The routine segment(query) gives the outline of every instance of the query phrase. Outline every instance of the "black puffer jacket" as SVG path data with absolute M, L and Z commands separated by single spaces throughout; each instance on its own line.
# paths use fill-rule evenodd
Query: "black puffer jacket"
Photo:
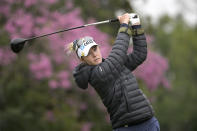
M 100 64 L 96 66 L 92 66 L 84 64 L 81 64 L 76 67 L 73 73 L 75 80 L 77 84 L 80 88 L 85 89 L 88 87 L 88 82 L 94 88 L 101 98 L 103 103 L 106 107 L 110 116 L 111 121 L 113 129 L 123 126 L 127 124 L 134 125 L 142 122 L 149 119 L 153 117 L 153 110 L 151 104 L 138 86 L 135 76 L 131 72 L 146 59 L 147 53 L 147 48 L 146 39 L 144 33 L 140 31 L 139 32 L 140 28 L 134 31 L 135 35 L 133 37 L 133 42 L 134 44 L 132 53 L 127 55 L 127 52 L 129 44 L 131 32 L 128 28 L 128 26 L 121 26 L 114 45 L 113 46 L 112 50 L 107 58 Z

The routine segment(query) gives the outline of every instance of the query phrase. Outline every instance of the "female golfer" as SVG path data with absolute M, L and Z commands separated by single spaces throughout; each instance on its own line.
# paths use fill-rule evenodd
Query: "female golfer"
M 117 35 L 116 40 L 109 55 L 106 59 L 103 59 L 100 50 L 99 45 L 94 41 L 92 37 L 87 36 L 74 41 L 74 42 L 68 46 L 75 52 L 82 63 L 80 64 L 74 69 L 73 74 L 76 83 L 80 88 L 85 89 L 88 87 L 88 82 L 94 88 L 99 95 L 109 114 L 113 130 L 116 131 L 159 131 L 160 129 L 159 124 L 157 120 L 154 116 L 154 112 L 152 107 L 149 101 L 142 91 L 138 86 L 135 76 L 131 72 L 135 70 L 146 59 L 147 53 L 147 47 L 146 40 L 143 29 L 141 27 L 139 16 L 134 14 L 129 14 L 127 13 L 123 15 L 118 17 L 120 23 L 120 27 Z M 127 52 L 131 35 L 133 40 L 133 52 L 127 55 Z

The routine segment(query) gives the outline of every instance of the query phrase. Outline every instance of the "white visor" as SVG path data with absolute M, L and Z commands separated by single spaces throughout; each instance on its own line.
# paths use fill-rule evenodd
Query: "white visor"
M 92 47 L 96 45 L 99 45 L 95 43 L 92 37 L 87 36 L 83 38 L 82 38 L 77 42 L 79 46 L 80 45 L 78 49 L 77 50 L 77 54 L 80 59 L 82 56 L 87 56 L 89 52 L 89 51 L 91 48 Z

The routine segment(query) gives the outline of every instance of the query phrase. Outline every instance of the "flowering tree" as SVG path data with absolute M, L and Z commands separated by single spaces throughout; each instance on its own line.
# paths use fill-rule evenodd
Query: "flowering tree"
M 22 109 L 17 107 L 19 115 L 23 111 L 27 112 L 21 119 L 24 120 L 31 118 L 27 110 L 31 110 L 33 103 L 37 104 L 31 112 L 31 114 L 39 114 L 38 118 L 32 116 L 32 119 L 39 120 L 40 125 L 37 129 L 44 128 L 43 125 L 49 128 L 50 122 L 54 123 L 52 127 L 55 130 L 80 130 L 87 131 L 95 128 L 99 125 L 97 121 L 109 121 L 108 114 L 105 119 L 97 117 L 106 114 L 105 110 L 101 104 L 95 105 L 100 100 L 96 97 L 93 89 L 89 89 L 87 94 L 76 88 L 72 78 L 72 70 L 79 62 L 75 56 L 76 55 L 67 56 L 63 48 L 65 44 L 69 43 L 78 38 L 88 35 L 92 36 L 95 40 L 95 41 L 101 45 L 101 51 L 105 59 L 111 49 L 109 42 L 110 36 L 100 31 L 96 27 L 92 26 L 84 29 L 79 29 L 37 40 L 31 42 L 32 46 L 25 49 L 18 55 L 16 55 L 9 50 L 7 45 L 2 45 L 0 48 L 0 71 L 11 74 L 8 70 L 16 64 L 15 74 L 13 80 L 9 75 L 6 80 L 0 82 L 5 83 L 5 88 L 18 86 L 22 87 L 25 103 Z M 60 29 L 73 27 L 85 24 L 81 16 L 79 8 L 74 8 L 73 3 L 69 0 L 65 2 L 64 1 L 50 0 L 4 0 L 0 2 L 0 15 L 3 20 L 0 24 L 4 25 L 3 31 L 9 34 L 10 40 L 19 37 L 31 37 L 55 31 Z M 165 73 L 168 68 L 167 60 L 158 54 L 151 51 L 149 51 L 147 60 L 135 73 L 137 77 L 143 81 L 149 89 L 156 89 L 160 83 L 165 87 L 169 87 L 168 81 L 165 77 Z M 88 115 L 86 115 L 88 109 L 89 114 L 93 116 L 97 116 L 94 120 L 90 119 Z M 95 98 L 90 100 L 84 94 L 92 95 L 90 96 Z M 16 99 L 16 105 L 21 105 L 20 103 L 21 99 Z M 94 19 L 89 19 L 87 23 L 94 22 Z M 13 110 L 8 110 L 7 114 L 12 114 Z M 29 92 L 24 86 L 29 86 Z M 21 84 L 12 85 L 11 82 Z M 62 10 L 57 12 L 57 8 Z M 22 77 L 21 74 L 28 75 Z M 3 99 L 8 99 L 8 95 Z M 14 103 L 9 106 L 13 107 Z M 9 117 L 3 116 L 4 119 Z M 103 130 L 101 126 L 99 130 Z M 5 73 L 1 73 L 2 76 Z M 32 103 L 31 107 L 29 103 Z M 6 112 L 4 109 L 2 112 Z

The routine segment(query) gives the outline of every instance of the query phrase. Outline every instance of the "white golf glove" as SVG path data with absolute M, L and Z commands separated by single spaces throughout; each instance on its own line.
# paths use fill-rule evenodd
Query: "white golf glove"
M 140 20 L 139 15 L 138 15 L 134 13 L 130 13 L 129 16 L 130 16 L 130 20 L 129 24 L 132 26 L 136 25 L 140 25 Z

